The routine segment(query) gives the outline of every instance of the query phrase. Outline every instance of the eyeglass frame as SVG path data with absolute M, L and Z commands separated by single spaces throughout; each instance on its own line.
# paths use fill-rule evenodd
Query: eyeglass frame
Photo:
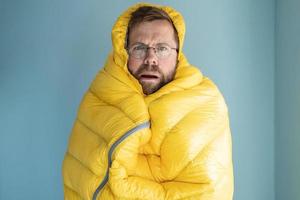
M 171 52 L 171 51 L 170 52 L 166 57 L 162 57 L 157 54 L 157 47 L 158 49 L 160 44 L 161 45 L 166 46 L 171 49 L 169 50 L 174 50 L 178 53 L 178 48 L 171 47 L 166 43 L 158 43 L 155 47 L 144 44 L 140 42 L 136 43 L 132 46 L 129 48 L 128 46 L 126 49 L 129 55 L 132 55 L 132 48 L 140 45 L 141 46 L 147 47 L 145 49 L 145 55 L 141 57 L 133 56 L 134 58 L 139 59 L 144 59 L 146 58 L 149 51 L 149 49 L 153 49 L 155 54 L 157 58 L 162 59 L 168 58 L 170 56 Z

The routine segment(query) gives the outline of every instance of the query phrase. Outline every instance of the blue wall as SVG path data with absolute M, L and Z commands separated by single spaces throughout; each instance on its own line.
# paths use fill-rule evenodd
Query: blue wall
M 275 109 L 276 117 L 275 124 L 276 130 L 275 134 L 276 158 L 276 178 L 276 198 L 279 200 L 296 200 L 300 199 L 300 158 L 299 154 L 300 150 L 300 38 L 300 25 L 299 21 L 300 17 L 300 0 L 277 0 L 276 17 L 277 15 L 276 24 L 276 76 L 276 111 Z
M 76 114 L 78 105 L 85 91 L 101 66 L 111 48 L 110 33 L 114 21 L 121 12 L 136 1 L 126 1 L 110 0 L 104 4 L 100 1 L 56 0 L 29 0 L 25 1 L 9 0 L 0 3 L 0 105 L 0 122 L 1 126 L 0 141 L 0 200 L 25 199 L 63 199 L 61 165 L 68 139 Z M 273 0 L 247 0 L 179 1 L 152 1 L 152 2 L 170 5 L 181 11 L 186 20 L 187 30 L 184 51 L 190 62 L 198 67 L 217 84 L 223 93 L 229 107 L 233 140 L 233 149 L 235 177 L 235 200 L 269 200 L 274 199 L 274 62 L 274 42 L 275 4 Z M 296 75 L 291 72 L 286 77 Z M 286 62 L 283 57 L 281 62 Z M 280 70 L 280 64 L 276 69 Z

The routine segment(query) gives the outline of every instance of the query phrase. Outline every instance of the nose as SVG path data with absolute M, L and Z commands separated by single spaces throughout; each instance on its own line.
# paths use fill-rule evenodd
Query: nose
M 158 59 L 156 55 L 155 50 L 154 48 L 149 48 L 147 52 L 146 56 L 144 60 L 144 64 L 151 65 L 157 65 L 158 63 Z

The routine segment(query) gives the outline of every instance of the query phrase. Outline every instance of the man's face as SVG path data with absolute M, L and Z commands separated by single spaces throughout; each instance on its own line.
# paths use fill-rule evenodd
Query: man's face
M 154 93 L 163 86 L 173 80 L 175 74 L 177 61 L 177 51 L 173 49 L 169 50 L 170 54 L 166 57 L 158 57 L 153 48 L 149 48 L 144 58 L 137 58 L 133 55 L 129 55 L 128 64 L 128 69 L 133 76 L 138 80 L 141 85 L 143 89 L 144 94 L 148 95 Z M 174 35 L 174 30 L 172 26 L 168 21 L 164 20 L 155 20 L 148 22 L 143 22 L 133 27 L 129 34 L 129 49 L 137 45 L 144 44 L 150 47 L 156 47 L 162 45 L 167 45 L 172 48 L 177 48 L 176 41 Z

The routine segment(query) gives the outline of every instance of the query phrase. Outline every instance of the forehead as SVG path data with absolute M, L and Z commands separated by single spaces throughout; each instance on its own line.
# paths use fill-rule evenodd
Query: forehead
M 173 27 L 168 21 L 164 20 L 153 20 L 155 21 L 143 22 L 134 26 L 130 32 L 129 37 L 130 44 L 136 43 L 137 42 L 141 42 L 146 44 L 159 43 L 167 43 L 171 45 L 175 45 L 176 43 L 175 42 L 174 31 Z

